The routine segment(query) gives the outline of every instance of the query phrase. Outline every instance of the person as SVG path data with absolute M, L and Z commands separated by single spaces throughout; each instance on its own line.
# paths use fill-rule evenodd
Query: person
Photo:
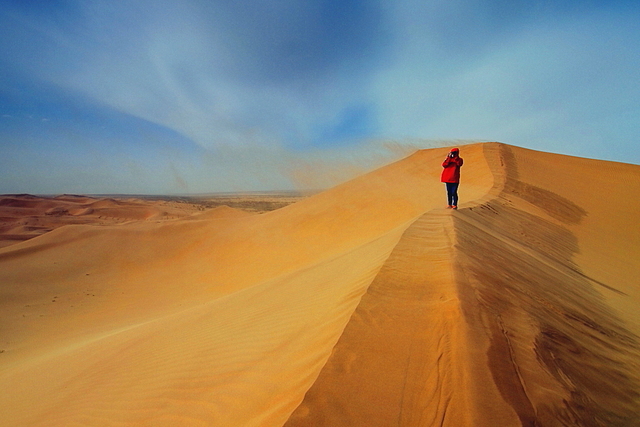
M 447 192 L 448 202 L 447 209 L 457 209 L 458 201 L 458 190 L 460 179 L 460 169 L 463 164 L 463 160 L 459 155 L 459 148 L 452 148 L 442 165 L 444 168 L 441 175 L 441 182 L 445 183 Z

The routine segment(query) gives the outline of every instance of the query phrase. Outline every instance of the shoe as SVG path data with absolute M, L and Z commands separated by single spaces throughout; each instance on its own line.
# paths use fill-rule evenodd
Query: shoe
M 458 208 L 458 207 L 454 205 L 455 206 L 451 206 L 452 209 L 457 210 Z
M 448 205 L 447 208 L 447 209 L 451 209 L 454 207 L 452 205 Z

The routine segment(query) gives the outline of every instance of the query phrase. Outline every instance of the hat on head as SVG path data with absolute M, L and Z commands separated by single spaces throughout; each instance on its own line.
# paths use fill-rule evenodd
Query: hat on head
M 459 149 L 457 148 L 453 148 L 449 151 L 454 152 L 459 152 Z

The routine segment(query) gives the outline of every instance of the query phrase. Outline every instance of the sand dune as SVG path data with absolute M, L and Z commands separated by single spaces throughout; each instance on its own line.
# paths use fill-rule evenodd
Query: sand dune
M 36 237 L 63 226 L 75 224 L 86 224 L 115 225 L 132 221 L 149 220 L 168 220 L 182 218 L 189 216 L 198 211 L 198 207 L 187 203 L 180 203 L 162 200 L 148 200 L 103 198 L 99 199 L 90 197 L 74 195 L 62 195 L 54 197 L 42 197 L 25 194 L 0 196 L 0 247 L 4 247 Z
M 0 384 L 0 424 L 8 426 L 171 426 L 182 425 L 207 426 L 640 426 L 640 316 L 635 309 L 640 301 L 640 233 L 634 223 L 640 212 L 638 201 L 624 195 L 640 193 L 640 167 L 541 153 L 495 143 L 465 146 L 460 210 L 444 210 L 444 190 L 439 182 L 440 164 L 447 149 L 422 150 L 403 160 L 286 207 L 256 216 L 225 207 L 168 221 L 150 221 L 147 214 L 123 225 L 69 225 L 0 249 Z M 61 199 L 80 209 L 121 209 L 111 201 Z M 21 197 L 22 208 L 35 202 Z
M 239 209 L 235 209 L 227 206 L 219 206 L 204 212 L 197 214 L 192 215 L 187 219 L 192 220 L 206 220 L 227 218 L 240 217 L 245 216 L 253 214 Z

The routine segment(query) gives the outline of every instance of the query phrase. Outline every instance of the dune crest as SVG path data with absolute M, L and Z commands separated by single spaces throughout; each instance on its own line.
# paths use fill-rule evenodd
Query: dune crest
M 629 237 L 625 219 L 605 212 L 591 192 L 600 187 L 594 180 L 593 168 L 627 175 L 624 185 L 640 185 L 640 167 L 538 153 L 501 144 L 485 144 L 484 151 L 495 178 L 494 188 L 484 197 L 449 216 L 437 211 L 426 213 L 407 230 L 358 306 L 325 368 L 285 426 L 359 425 L 454 426 L 640 426 L 637 416 L 640 405 L 640 340 L 638 336 L 639 317 L 619 304 L 638 304 L 638 289 L 628 281 L 640 271 L 638 232 Z M 598 280 L 586 274 L 579 258 L 588 259 L 591 273 L 603 267 L 592 233 L 604 240 L 629 238 L 634 242 L 606 256 L 630 261 L 623 281 Z M 613 199 L 627 188 L 605 186 Z M 583 228 L 607 222 L 606 232 Z M 558 171 L 563 169 L 556 181 L 540 182 Z M 635 200 L 622 209 L 638 211 Z
M 463 167 L 460 210 L 443 209 L 444 191 L 438 179 L 446 149 L 421 150 L 405 159 L 278 210 L 256 216 L 225 207 L 171 221 L 142 221 L 103 227 L 67 226 L 0 250 L 0 383 L 7 392 L 0 399 L 0 422 L 8 426 L 125 425 L 308 426 L 633 426 L 640 406 L 640 318 L 634 309 L 640 301 L 640 288 L 634 280 L 640 272 L 640 236 L 629 213 L 638 212 L 637 201 L 627 198 L 619 211 L 611 212 L 601 204 L 640 187 L 640 167 L 540 153 L 496 143 L 462 146 Z M 83 210 L 121 209 L 110 201 L 78 200 Z M 23 197 L 5 204 L 34 202 Z

